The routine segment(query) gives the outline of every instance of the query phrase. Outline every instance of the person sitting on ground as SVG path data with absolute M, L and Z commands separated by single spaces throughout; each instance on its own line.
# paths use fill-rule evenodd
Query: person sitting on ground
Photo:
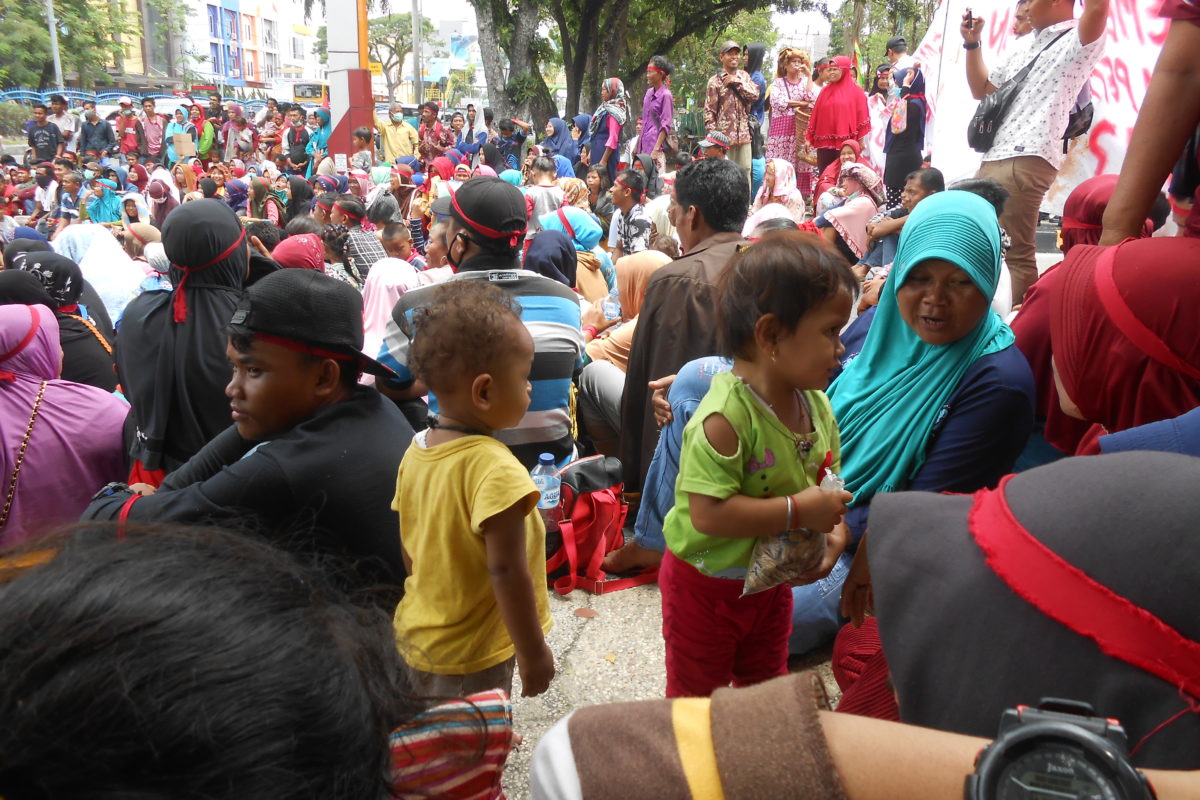
M 366 217 L 366 208 L 360 200 L 348 195 L 343 195 L 338 197 L 330 212 L 330 223 L 347 226 L 346 255 L 351 274 L 356 273 L 360 280 L 366 279 L 372 266 L 387 255 L 376 232 L 362 229 L 362 224 Z
M 715 130 L 707 131 L 704 138 L 697 142 L 697 146 L 703 158 L 714 159 L 727 159 L 730 148 L 729 139 L 725 134 Z
M 617 281 L 612 259 L 599 243 L 603 232 L 595 217 L 582 208 L 564 207 L 544 215 L 540 220 L 543 231 L 560 231 L 568 237 L 576 252 L 577 266 L 573 288 L 588 302 L 596 302 L 608 296 Z
M 846 194 L 838 186 L 843 165 L 850 163 L 859 163 L 868 167 L 872 166 L 870 160 L 862 155 L 862 145 L 856 140 L 848 140 L 842 143 L 838 157 L 819 174 L 814 191 L 815 202 L 814 215 L 818 215 L 839 204 Z
M 243 296 L 229 320 L 226 358 L 235 366 L 226 390 L 234 422 L 180 468 L 167 475 L 158 489 L 140 484 L 114 487 L 95 500 L 86 514 L 86 518 L 194 522 L 225 518 L 252 518 L 266 536 L 297 552 L 329 554 L 355 561 L 345 578 L 350 587 L 380 590 L 373 600 L 389 611 L 401 595 L 405 573 L 396 536 L 396 515 L 388 505 L 394 489 L 391 478 L 413 431 L 393 404 L 356 382 L 362 370 L 385 375 L 388 370 L 362 354 L 362 299 L 356 291 L 312 270 L 283 269 L 262 279 Z
M 614 217 L 615 238 L 614 259 L 618 260 L 625 255 L 631 255 L 648 249 L 651 230 L 651 223 L 645 213 L 644 199 L 645 193 L 645 174 L 629 168 L 619 173 L 612 191 L 614 207 L 621 213 Z
M 495 437 L 506 444 L 527 470 L 535 467 L 541 453 L 550 452 L 558 463 L 564 463 L 574 456 L 571 381 L 577 371 L 583 346 L 578 294 L 558 282 L 519 268 L 519 250 L 526 226 L 526 204 L 518 189 L 499 178 L 473 177 L 452 197 L 441 198 L 432 204 L 433 214 L 445 217 L 448 263 L 458 271 L 450 280 L 480 280 L 492 282 L 519 299 L 522 318 L 533 336 L 535 353 L 530 408 L 515 428 L 498 431 Z M 429 395 L 429 388 L 409 370 L 410 337 L 405 333 L 406 318 L 433 297 L 432 287 L 422 287 L 406 292 L 393 309 L 378 359 L 397 374 L 376 382 L 378 389 L 397 401 L 407 401 Z M 436 393 L 430 396 L 432 411 L 436 412 Z
M 860 311 L 871 305 L 877 304 L 880 291 L 894 260 L 901 232 L 909 215 L 919 202 L 929 195 L 945 190 L 944 179 L 940 170 L 930 167 L 910 173 L 905 182 L 899 205 L 876 214 L 867 224 L 866 231 L 870 241 L 869 250 L 854 267 L 856 275 L 865 281 L 859 307 Z
M 625 387 L 621 403 L 620 450 L 626 492 L 671 491 L 673 487 L 649 486 L 644 482 L 659 431 L 651 408 L 650 382 L 675 374 L 687 361 L 717 352 L 713 314 L 716 281 L 740 246 L 746 244 L 740 234 L 749 206 L 749 184 L 744 170 L 726 159 L 701 159 L 682 168 L 677 175 L 672 212 L 685 255 L 656 272 L 647 288 L 638 318 L 638 326 L 630 349 Z M 659 563 L 661 553 L 631 540 L 607 558 L 603 569 L 611 573 Z
M 813 222 L 827 242 L 835 247 L 853 264 L 865 254 L 868 242 L 866 227 L 867 221 L 874 216 L 883 200 L 883 185 L 877 174 L 861 164 L 846 164 L 842 167 L 839 188 L 844 194 L 840 204 L 818 215 Z
M 795 169 L 788 160 L 778 158 L 767 160 L 765 168 L 763 182 L 750 211 L 751 215 L 743 227 L 743 235 L 747 236 L 758 227 L 761 221 L 759 213 L 769 205 L 780 205 L 787 209 L 791 217 L 798 225 L 804 222 L 806 210 L 803 197 L 797 185 Z
M 544 693 L 555 673 L 553 655 L 544 638 L 552 626 L 544 580 L 546 531 L 537 507 L 539 494 L 523 465 L 491 434 L 520 423 L 530 402 L 534 342 L 521 319 L 515 299 L 487 282 L 458 280 L 430 288 L 428 301 L 407 318 L 412 373 L 438 395 L 438 410 L 429 427 L 416 436 L 400 464 L 393 507 L 399 512 L 402 549 L 411 575 L 394 620 L 418 692 L 430 696 L 456 696 L 497 687 L 510 694 L 515 661 L 520 671 L 524 697 Z
M 108 390 L 60 379 L 63 352 L 60 330 L 54 313 L 40 297 L 35 304 L 0 304 L 0 412 L 0 470 L 9 493 L 0 509 L 0 546 L 11 547 L 78 518 L 98 484 L 121 478 L 126 472 L 122 430 L 130 407 Z M 0 293 L 14 292 L 14 278 L 26 284 L 21 293 L 37 295 L 39 281 L 26 273 L 12 273 L 0 271 Z M 11 752 L 4 760 L 6 768 L 11 759 Z
M 564 194 L 557 184 L 555 163 L 553 159 L 543 156 L 534 160 L 532 167 L 532 180 L 525 190 L 525 195 L 530 212 L 528 229 L 525 238 L 527 248 L 531 239 L 541 230 L 540 217 L 558 209 L 564 204 Z

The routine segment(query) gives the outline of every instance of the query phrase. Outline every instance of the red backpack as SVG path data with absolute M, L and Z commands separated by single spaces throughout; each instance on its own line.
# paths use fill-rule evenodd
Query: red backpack
M 559 524 L 559 533 L 549 532 L 547 538 L 547 572 L 549 585 L 563 596 L 578 588 L 599 594 L 654 582 L 657 578 L 657 568 L 629 578 L 608 579 L 601 567 L 604 556 L 625 544 L 622 529 L 628 513 L 628 506 L 622 496 L 622 468 L 619 459 L 597 455 L 572 462 L 560 470 L 562 519 Z

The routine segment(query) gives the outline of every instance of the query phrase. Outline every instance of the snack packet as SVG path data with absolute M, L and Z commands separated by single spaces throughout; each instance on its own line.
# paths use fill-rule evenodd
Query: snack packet
M 821 563 L 826 547 L 827 535 L 802 528 L 791 531 L 785 531 L 760 537 L 756 540 L 741 597 L 754 594 L 793 580 L 817 567 Z M 835 475 L 831 469 L 827 469 L 819 487 L 824 491 L 841 491 L 844 486 L 844 480 Z

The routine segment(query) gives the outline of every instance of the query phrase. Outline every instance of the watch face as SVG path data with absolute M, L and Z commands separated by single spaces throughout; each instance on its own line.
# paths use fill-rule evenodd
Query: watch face
M 1061 745 L 1043 745 L 1019 757 L 1001 772 L 996 788 L 995 797 L 1000 800 L 1122 800 L 1117 784 L 1093 763 L 1086 758 L 1081 750 Z

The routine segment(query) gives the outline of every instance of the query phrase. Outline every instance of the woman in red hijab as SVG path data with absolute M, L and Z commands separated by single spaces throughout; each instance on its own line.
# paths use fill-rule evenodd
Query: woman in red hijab
M 1037 394 L 1035 409 L 1037 426 L 1028 446 L 1016 465 L 1017 471 L 1034 467 L 1075 453 L 1092 425 L 1063 413 L 1055 386 L 1051 358 L 1051 326 L 1052 304 L 1048 301 L 1062 277 L 1061 262 L 1044 273 L 1027 291 L 1021 309 L 1011 324 L 1018 347 L 1027 358 L 1034 375 Z M 1097 245 L 1101 234 L 1103 216 L 1117 183 L 1117 175 L 1100 175 L 1082 182 L 1066 200 L 1062 217 L 1061 248 L 1065 257 L 1078 245 Z M 1141 233 L 1143 237 L 1151 235 L 1152 225 L 1147 219 Z
M 828 81 L 816 99 L 806 133 L 806 139 L 817 151 L 817 168 L 820 173 L 838 158 L 839 149 L 846 139 L 861 140 L 870 133 L 871 124 L 866 95 L 862 88 L 855 83 L 851 75 L 851 60 L 846 56 L 837 56 L 828 70 Z
M 1060 401 L 1066 413 L 1096 424 L 1077 449 L 1078 454 L 1099 453 L 1096 436 L 1175 417 L 1200 406 L 1200 343 L 1194 311 L 1200 303 L 1200 282 L 1196 278 L 1195 264 L 1200 263 L 1200 238 L 1149 238 L 1126 241 L 1114 247 L 1077 246 L 1056 271 L 1062 274 L 1050 289 L 1051 345 Z

